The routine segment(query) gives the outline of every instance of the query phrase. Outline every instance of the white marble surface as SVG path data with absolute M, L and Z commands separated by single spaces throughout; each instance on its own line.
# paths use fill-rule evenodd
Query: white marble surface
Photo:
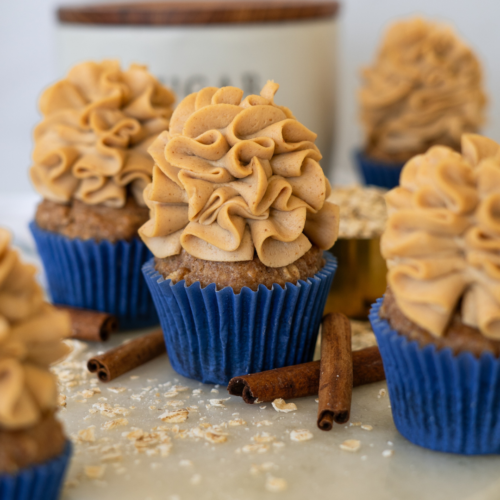
M 500 494 L 499 457 L 464 457 L 432 452 L 413 445 L 400 436 L 394 426 L 387 395 L 379 397 L 379 391 L 387 387 L 384 382 L 354 389 L 351 422 L 374 426 L 371 432 L 355 425 L 337 426 L 329 433 L 316 429 L 317 404 L 314 397 L 295 400 L 297 411 L 285 414 L 276 412 L 270 403 L 247 405 L 235 396 L 224 402 L 225 408 L 205 407 L 209 399 L 229 397 L 224 387 L 218 387 L 218 393 L 211 392 L 214 387 L 183 378 L 174 373 L 165 355 L 107 384 L 98 383 L 101 392 L 82 402 L 78 392 L 91 387 L 91 376 L 78 368 L 70 370 L 79 385 L 67 392 L 67 407 L 60 413 L 69 435 L 94 425 L 96 442 L 77 444 L 68 477 L 70 486 L 65 489 L 63 499 L 82 500 L 90 498 L 113 499 L 183 500 L 190 499 L 244 500 L 280 497 L 299 500 L 307 497 L 380 500 L 391 499 L 458 499 L 491 500 L 498 499 Z M 132 447 L 121 433 L 135 427 L 148 431 L 162 423 L 158 417 L 165 410 L 150 410 L 149 405 L 163 406 L 171 400 L 162 396 L 169 388 L 159 386 L 168 382 L 189 387 L 174 398 L 183 401 L 183 406 L 198 405 L 199 412 L 190 412 L 187 422 L 178 424 L 180 429 L 191 429 L 202 423 L 217 425 L 239 418 L 246 420 L 246 425 L 224 429 L 228 434 L 226 443 L 212 444 L 200 438 L 176 439 L 171 431 L 172 449 L 167 457 L 131 453 Z M 101 426 L 109 419 L 97 413 L 92 415 L 88 412 L 100 397 L 106 397 L 109 404 L 128 408 L 135 406 L 126 417 L 130 425 L 109 431 L 102 430 Z M 85 465 L 100 465 L 103 452 L 93 450 L 102 438 L 108 439 L 102 445 L 119 444 L 122 461 L 108 464 L 102 480 L 90 480 L 84 474 Z M 244 453 L 237 450 L 252 442 L 251 437 L 262 431 L 267 432 L 285 445 L 281 448 L 270 447 L 266 453 Z M 266 491 L 266 480 L 269 475 L 286 480 L 287 489 L 281 492 Z M 313 439 L 303 442 L 292 442 L 290 432 L 297 428 L 311 430 Z M 338 446 L 347 439 L 357 439 L 362 443 L 358 452 L 343 451 Z M 272 463 L 272 471 L 255 474 L 250 473 L 252 464 Z M 132 335 L 116 335 L 106 348 L 119 343 Z M 84 361 L 94 349 L 92 345 L 77 358 Z M 107 387 L 126 387 L 123 393 L 113 394 Z M 257 427 L 256 423 L 267 419 L 273 425 Z M 130 398 L 150 387 L 140 400 Z M 386 458 L 382 455 L 385 450 L 393 450 L 393 456 Z M 191 460 L 192 466 L 181 465 L 181 460 Z M 192 389 L 201 389 L 201 395 L 192 395 Z

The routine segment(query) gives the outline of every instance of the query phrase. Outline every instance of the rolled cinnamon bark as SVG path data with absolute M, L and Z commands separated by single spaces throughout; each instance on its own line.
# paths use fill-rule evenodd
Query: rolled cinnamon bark
M 326 431 L 332 430 L 333 422 L 341 424 L 345 423 L 349 420 L 352 396 L 353 378 L 351 329 L 349 319 L 341 313 L 330 313 L 324 317 L 323 324 L 321 346 L 318 417 L 317 424 L 320 429 Z
M 103 382 L 108 382 L 133 369 L 149 361 L 166 352 L 162 329 L 155 332 L 142 336 L 108 351 L 108 352 L 90 359 L 87 364 L 88 370 L 92 373 L 97 373 L 98 378 Z
M 71 338 L 80 340 L 91 341 L 107 341 L 112 333 L 118 331 L 118 319 L 113 315 L 108 313 L 97 311 L 70 307 L 68 306 L 56 305 L 57 309 L 67 312 L 70 316 L 72 332 Z
M 307 363 L 270 370 L 264 372 L 236 377 L 230 380 L 228 390 L 231 395 L 241 396 L 246 403 L 251 404 L 258 402 L 270 402 L 278 398 L 287 399 L 317 395 L 319 390 L 320 370 L 320 360 Z M 353 383 L 354 387 L 385 380 L 385 375 L 379 350 L 376 346 L 352 352 L 353 376 Z

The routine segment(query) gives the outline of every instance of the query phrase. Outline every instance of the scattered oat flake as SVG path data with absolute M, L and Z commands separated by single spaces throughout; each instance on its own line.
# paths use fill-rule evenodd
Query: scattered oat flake
M 106 465 L 98 465 L 96 466 L 85 466 L 84 471 L 85 475 L 90 479 L 99 479 L 103 477 L 106 469 Z
M 182 400 L 170 400 L 164 405 L 167 407 L 180 407 L 184 406 L 184 401 Z
M 180 409 L 182 410 L 177 410 L 167 411 L 158 417 L 163 421 L 166 422 L 177 423 L 181 423 L 186 421 L 188 417 L 189 412 L 185 409 Z
M 139 376 L 137 375 L 134 375 L 130 376 L 131 381 L 132 380 L 135 380 L 139 378 Z
M 291 440 L 298 442 L 306 441 L 312 439 L 313 435 L 309 430 L 305 429 L 295 429 L 290 432 L 290 436 Z
M 152 405 L 148 407 L 150 408 L 148 409 L 153 410 L 157 410 L 157 407 Z
M 373 430 L 373 426 L 369 425 L 363 425 L 362 424 L 361 429 L 368 431 L 372 431 Z
M 388 458 L 391 457 L 394 453 L 394 451 L 389 449 L 382 451 L 382 455 L 384 458 Z
M 67 403 L 66 402 L 67 397 L 65 395 L 61 394 L 59 394 L 58 397 L 57 404 L 62 407 L 66 407 Z
M 269 476 L 266 480 L 265 487 L 267 491 L 272 492 L 280 492 L 286 490 L 287 486 L 287 484 L 286 480 L 282 478 L 278 478 L 271 476 Z
M 227 433 L 218 432 L 213 430 L 207 430 L 205 433 L 204 438 L 208 441 L 212 443 L 217 444 L 222 443 L 227 441 Z
M 121 393 L 126 391 L 126 387 L 108 387 L 107 390 L 113 393 L 117 393 L 115 394 Z
M 213 388 L 211 391 L 211 393 L 219 393 L 219 390 Z
M 234 420 L 230 420 L 228 423 L 229 426 L 237 426 L 246 425 L 246 422 L 242 419 L 232 419 Z
M 358 452 L 361 447 L 361 443 L 359 440 L 351 439 L 352 440 L 347 440 L 343 442 L 340 446 L 341 449 L 345 451 L 354 452 Z
M 265 462 L 261 464 L 252 464 L 250 469 L 250 473 L 254 475 L 256 475 L 262 472 L 268 472 L 270 471 L 279 468 L 272 462 Z
M 269 445 L 265 444 L 250 444 L 242 447 L 241 450 L 245 453 L 264 453 L 268 451 L 269 449 Z
M 274 423 L 268 420 L 264 420 L 262 421 L 257 422 L 253 425 L 256 425 L 257 427 L 266 426 L 270 426 Z
M 267 406 L 260 406 L 261 411 L 262 410 L 266 409 Z
M 284 399 L 278 398 L 280 399 L 275 399 L 272 403 L 272 405 L 276 411 L 280 412 L 284 412 L 286 413 L 297 410 L 297 406 L 293 403 L 289 403 L 287 404 Z
M 192 483 L 190 484 L 196 485 L 200 483 L 202 478 L 200 474 L 196 474 L 192 476 L 190 482 Z
M 90 428 L 80 430 L 77 435 L 78 439 L 85 442 L 95 442 L 95 426 L 88 427 Z
M 202 391 L 201 389 L 194 389 L 192 392 L 193 395 L 200 395 Z
M 350 426 L 361 426 L 362 424 L 362 422 L 352 422 L 351 421 Z
M 112 420 L 111 420 L 105 423 L 102 427 L 103 430 L 111 430 L 116 428 L 120 426 L 124 426 L 128 425 L 128 420 L 124 418 L 120 418 Z
M 193 465 L 193 462 L 191 460 L 187 459 L 182 459 L 184 460 L 180 460 L 179 465 L 185 467 L 189 467 Z
M 378 392 L 378 397 L 380 398 L 386 396 L 387 392 L 385 389 L 380 389 L 379 394 Z
M 172 448 L 172 444 L 170 443 L 163 443 L 159 445 L 158 448 L 162 457 L 165 457 L 169 455 Z
M 101 461 L 104 462 L 117 462 L 122 460 L 122 454 L 118 452 L 113 452 L 115 453 L 110 453 L 102 455 L 101 457 Z
M 209 401 L 211 406 L 218 407 L 225 407 L 224 402 L 229 400 L 230 398 L 229 396 L 228 398 L 222 399 L 210 399 Z
M 166 398 L 172 398 L 178 395 L 179 393 L 177 391 L 173 390 L 169 390 L 168 392 L 164 393 L 163 397 L 164 396 Z
M 275 440 L 276 438 L 275 436 L 266 432 L 262 432 L 257 434 L 251 438 L 253 442 L 260 443 L 269 443 Z
M 285 445 L 285 443 L 281 441 L 277 442 L 273 442 L 272 444 L 275 449 L 280 449 L 284 447 Z
M 96 393 L 92 390 L 85 390 L 81 392 L 82 397 L 85 398 L 89 398 L 91 397 Z

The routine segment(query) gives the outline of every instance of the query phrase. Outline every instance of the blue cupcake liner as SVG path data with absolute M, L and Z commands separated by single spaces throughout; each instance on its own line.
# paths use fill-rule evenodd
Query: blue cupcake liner
M 477 358 L 470 353 L 453 354 L 450 348 L 437 350 L 435 345 L 420 346 L 416 341 L 411 341 L 391 328 L 389 323 L 378 316 L 383 299 L 378 299 L 370 312 L 370 320 L 377 339 L 384 365 L 394 421 L 399 432 L 412 443 L 437 451 L 471 455 L 500 453 L 500 360 L 487 351 Z
M 365 185 L 371 185 L 389 189 L 391 189 L 398 186 L 400 177 L 401 171 L 405 163 L 385 163 L 371 158 L 364 154 L 363 150 L 355 150 L 355 159 L 358 167 L 362 175 Z
M 320 324 L 326 300 L 337 266 L 336 258 L 325 252 L 326 264 L 320 272 L 305 281 L 299 280 L 296 285 L 289 283 L 284 287 L 274 284 L 271 290 L 260 284 L 256 292 L 245 286 L 238 295 L 229 286 L 217 292 L 215 283 L 201 289 L 199 281 L 187 287 L 184 280 L 173 285 L 171 280 L 166 280 L 155 270 L 153 258 L 142 267 L 158 311 L 171 364 L 179 374 L 206 383 L 227 384 L 232 377 L 312 361 Z
M 34 465 L 19 471 L 14 474 L 4 474 L 0 473 L 0 500 L 58 500 L 62 485 L 71 454 L 72 446 L 67 440 L 63 453 L 56 457 L 44 463 Z
M 121 330 L 140 328 L 157 325 L 159 321 L 150 293 L 141 272 L 142 265 L 151 258 L 151 254 L 145 245 L 138 238 L 128 242 L 124 240 L 116 242 L 72 239 L 56 233 L 40 229 L 35 222 L 31 222 L 30 228 L 36 243 L 44 268 L 52 301 L 57 304 L 83 308 L 111 313 L 117 316 Z

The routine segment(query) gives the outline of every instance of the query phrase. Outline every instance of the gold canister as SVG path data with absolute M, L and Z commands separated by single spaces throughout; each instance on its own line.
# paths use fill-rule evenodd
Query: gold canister
M 387 267 L 380 251 L 380 237 L 361 239 L 352 238 L 348 239 L 340 238 L 330 251 L 338 260 L 338 266 L 325 308 L 325 313 L 336 312 L 341 312 L 351 318 L 366 320 L 371 306 L 377 298 L 381 297 L 385 292 Z

